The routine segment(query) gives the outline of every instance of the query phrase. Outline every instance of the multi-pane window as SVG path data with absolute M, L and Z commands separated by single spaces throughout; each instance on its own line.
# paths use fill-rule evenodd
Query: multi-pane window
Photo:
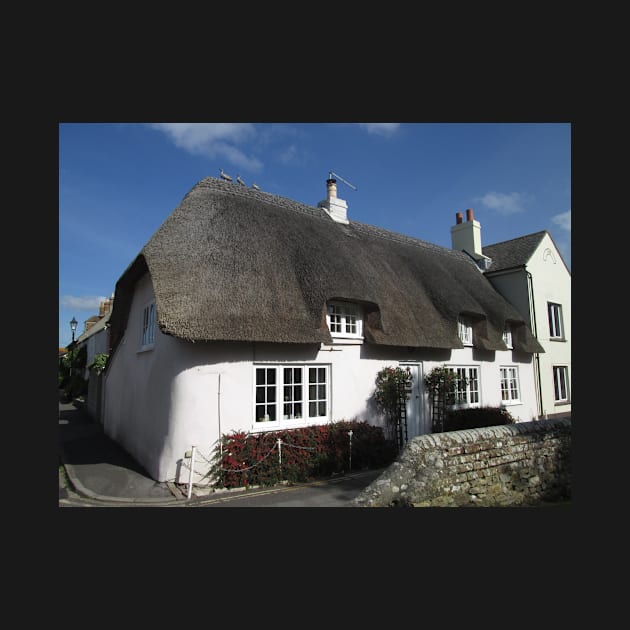
M 278 426 L 284 424 L 292 425 L 297 421 L 325 420 L 329 417 L 330 399 L 330 366 L 286 365 L 284 366 L 256 366 L 255 371 L 255 422 L 276 422 Z
M 465 346 L 473 346 L 472 323 L 468 318 L 460 318 L 458 321 L 458 334 L 460 339 Z
M 479 375 L 478 367 L 460 366 L 456 367 L 449 367 L 449 370 L 455 373 L 457 377 L 453 405 L 460 407 L 464 407 L 479 406 L 480 400 Z
M 328 305 L 327 316 L 327 321 L 331 334 L 336 337 L 361 338 L 362 334 L 362 320 L 360 311 L 358 306 L 350 303 L 335 302 Z
M 143 313 L 142 340 L 142 347 L 153 345 L 155 338 L 156 312 L 155 307 L 155 302 L 151 302 L 144 308 Z
M 550 338 L 557 339 L 564 339 L 564 333 L 562 315 L 562 306 L 559 304 L 548 302 L 548 312 L 549 324 Z
M 509 366 L 511 367 L 500 367 L 500 382 L 502 403 L 520 402 L 518 367 Z
M 309 417 L 315 418 L 327 416 L 327 374 L 326 368 L 320 367 L 309 367 Z
M 276 398 L 277 389 L 276 376 L 277 368 L 256 368 L 255 418 L 256 422 L 265 421 L 275 421 L 277 418 L 276 414 L 277 410 L 277 396 Z
M 569 402 L 568 374 L 568 366 L 553 366 L 554 392 L 554 398 L 556 402 Z
M 503 333 L 503 340 L 505 344 L 508 349 L 512 349 L 513 348 L 511 327 L 507 324 L 506 326 Z
M 302 419 L 303 397 L 302 376 L 303 368 L 299 367 L 284 367 L 283 372 L 284 383 L 283 388 L 284 395 L 283 398 L 283 419 Z

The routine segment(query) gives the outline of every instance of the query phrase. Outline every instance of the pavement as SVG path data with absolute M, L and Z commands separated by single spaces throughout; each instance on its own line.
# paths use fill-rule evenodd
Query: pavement
M 59 476 L 59 507 L 351 507 L 350 503 L 357 494 L 383 472 L 383 469 L 356 472 L 308 483 L 244 489 L 218 490 L 193 486 L 190 500 L 186 486 L 154 481 L 147 473 L 121 446 L 105 434 L 102 425 L 92 419 L 79 401 L 64 403 L 59 400 L 59 462 L 61 466 Z

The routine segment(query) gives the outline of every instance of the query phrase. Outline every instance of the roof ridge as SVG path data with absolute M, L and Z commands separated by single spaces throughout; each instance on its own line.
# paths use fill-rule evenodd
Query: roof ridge
M 543 235 L 549 231 L 545 229 L 536 232 L 516 237 L 488 245 L 483 246 L 482 250 L 489 247 L 493 247 L 501 245 L 515 241 L 533 237 L 534 236 Z
M 459 257 L 463 252 L 439 245 L 414 237 L 362 222 L 350 220 L 350 225 L 358 228 L 365 233 L 371 233 L 376 236 L 404 244 L 418 246 L 442 253 L 453 254 Z
M 188 195 L 194 190 L 200 188 L 205 188 L 230 195 L 272 203 L 284 208 L 297 211 L 319 218 L 319 212 L 320 208 L 303 203 L 283 196 L 277 195 L 260 190 L 208 176 L 198 182 L 191 190 Z

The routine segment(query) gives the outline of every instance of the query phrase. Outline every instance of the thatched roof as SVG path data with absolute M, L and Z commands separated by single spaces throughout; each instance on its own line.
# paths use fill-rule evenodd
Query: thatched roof
M 543 351 L 526 326 L 518 312 L 496 292 L 468 255 L 351 220 L 348 226 L 333 221 L 325 210 L 213 178 L 206 178 L 196 184 L 148 242 L 117 283 L 111 323 L 112 347 L 116 346 L 124 331 L 134 284 L 148 269 L 155 292 L 158 322 L 161 332 L 191 341 L 223 340 L 296 343 L 331 342 L 325 318 L 327 300 L 338 299 L 361 303 L 364 309 L 364 333 L 367 343 L 397 346 L 437 348 L 461 348 L 456 322 L 460 313 L 473 317 L 475 346 L 503 351 L 502 333 L 506 320 L 515 323 L 517 348 L 526 352 Z

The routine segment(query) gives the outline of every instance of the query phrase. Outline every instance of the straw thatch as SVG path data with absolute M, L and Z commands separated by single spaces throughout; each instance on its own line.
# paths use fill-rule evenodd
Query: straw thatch
M 155 292 L 159 328 L 163 333 L 193 341 L 225 340 L 294 343 L 316 343 L 332 341 L 325 320 L 326 303 L 334 298 L 362 304 L 364 312 L 364 335 L 368 343 L 396 346 L 439 348 L 461 348 L 456 322 L 459 314 L 468 314 L 474 321 L 474 342 L 477 347 L 492 350 L 506 349 L 501 337 L 505 322 L 510 320 L 516 328 L 517 350 L 542 352 L 517 311 L 498 294 L 468 255 L 354 221 L 347 225 L 334 222 L 323 209 L 207 177 L 192 188 L 143 249 L 118 282 L 111 323 L 114 348 L 125 329 L 134 283 L 148 270 Z

